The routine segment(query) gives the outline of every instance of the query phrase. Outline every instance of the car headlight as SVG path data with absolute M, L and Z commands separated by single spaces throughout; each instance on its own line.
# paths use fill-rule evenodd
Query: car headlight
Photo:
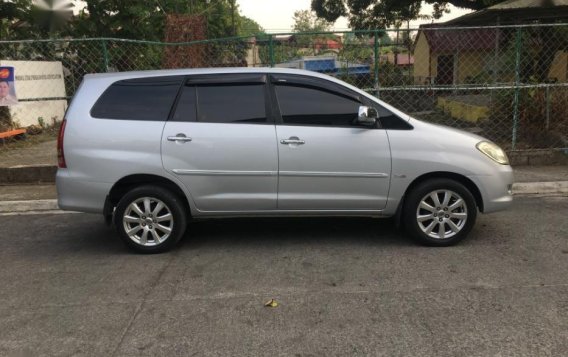
M 493 143 L 485 141 L 480 141 L 476 146 L 477 149 L 484 154 L 496 162 L 503 165 L 508 165 L 509 161 L 506 154 L 500 147 Z

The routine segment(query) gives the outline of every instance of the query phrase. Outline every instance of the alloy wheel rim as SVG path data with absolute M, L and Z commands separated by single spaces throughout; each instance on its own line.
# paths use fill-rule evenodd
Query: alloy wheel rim
M 124 213 L 122 218 L 124 229 L 128 237 L 134 242 L 139 245 L 148 247 L 160 245 L 169 238 L 173 229 L 174 221 L 171 211 L 167 205 L 159 199 L 151 197 L 142 197 L 130 203 Z
M 422 232 L 434 239 L 447 239 L 452 237 L 459 233 L 464 227 L 467 221 L 468 215 L 467 206 L 464 199 L 460 195 L 453 191 L 449 190 L 436 190 L 424 196 L 419 203 L 416 213 L 416 217 L 418 225 Z

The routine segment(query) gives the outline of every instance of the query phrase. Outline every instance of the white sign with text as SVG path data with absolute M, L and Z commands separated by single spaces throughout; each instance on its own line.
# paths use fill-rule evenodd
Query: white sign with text
M 67 105 L 63 67 L 61 62 L 57 61 L 20 61 L 0 60 L 0 66 L 9 66 L 14 67 L 15 75 L 15 81 L 17 85 L 19 103 L 10 107 L 10 111 L 12 116 L 12 121 L 22 127 L 43 123 L 50 126 L 54 120 L 62 121 Z

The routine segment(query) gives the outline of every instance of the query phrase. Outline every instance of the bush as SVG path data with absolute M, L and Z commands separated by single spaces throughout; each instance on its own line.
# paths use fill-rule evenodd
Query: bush
M 3 106 L 1 107 L 0 108 L 0 132 L 2 132 L 10 130 L 13 128 L 13 125 L 9 109 L 8 107 Z

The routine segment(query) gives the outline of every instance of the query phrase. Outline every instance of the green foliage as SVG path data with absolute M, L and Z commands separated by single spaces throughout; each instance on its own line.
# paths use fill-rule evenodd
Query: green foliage
M 328 21 L 333 22 L 337 20 L 340 16 L 348 16 L 351 27 L 355 29 L 367 29 L 384 28 L 392 26 L 400 26 L 403 22 L 419 18 L 421 9 L 424 2 L 432 4 L 434 9 L 432 17 L 436 19 L 440 18 L 442 14 L 449 11 L 448 5 L 451 4 L 457 7 L 470 9 L 479 10 L 503 1 L 504 0 L 390 0 L 312 0 L 311 8 L 316 12 L 317 16 Z
M 393 41 L 389 35 L 386 32 L 380 36 L 380 43 L 382 47 L 386 46 L 390 46 L 393 42 Z
M 164 23 L 164 14 L 157 6 L 149 6 L 146 1 L 134 0 L 128 2 L 117 0 L 97 0 L 93 1 L 87 1 L 87 5 L 78 15 L 73 24 L 75 37 L 111 37 L 135 39 L 160 40 L 163 38 Z
M 21 28 L 19 29 L 11 26 L 20 19 L 24 17 L 23 7 L 21 2 L 8 2 L 2 1 L 0 4 L 0 39 L 4 39 L 15 38 L 18 34 L 22 34 L 24 32 Z M 29 6 L 32 0 L 29 0 L 27 6 Z
M 236 25 L 236 35 L 247 36 L 265 32 L 256 22 L 239 14 L 237 4 L 232 0 L 203 1 L 199 0 L 161 0 L 157 2 L 137 0 L 86 0 L 84 6 L 73 18 L 58 15 L 68 13 L 70 3 L 66 0 L 44 0 L 48 7 L 65 10 L 59 13 L 37 8 L 31 0 L 0 1 L 0 31 L 1 39 L 16 40 L 71 36 L 75 38 L 101 37 L 135 39 L 153 41 L 163 41 L 166 18 L 166 14 L 173 13 L 202 15 L 207 18 L 207 38 L 214 38 L 233 36 Z M 0 58 L 57 61 L 62 61 L 64 67 L 75 75 L 65 77 L 66 87 L 72 92 L 76 89 L 83 75 L 87 73 L 115 70 L 121 71 L 151 69 L 161 68 L 164 47 L 159 45 L 125 43 L 109 40 L 107 41 L 63 42 L 23 44 L 13 44 L 0 46 Z M 206 47 L 208 61 L 212 65 L 235 65 L 243 62 L 250 44 L 246 41 L 232 41 L 230 42 L 214 42 Z
M 568 128 L 565 118 L 565 105 L 566 92 L 561 88 L 527 88 L 518 90 L 518 102 L 517 149 L 525 149 L 538 147 L 564 146 L 562 135 Z M 489 110 L 489 120 L 481 124 L 488 130 L 492 131 L 492 139 L 505 143 L 511 140 L 512 119 L 515 103 L 515 89 L 501 90 L 494 93 Z M 509 149 L 509 144 L 505 144 L 504 148 Z
M 76 37 L 100 37 L 134 39 L 153 41 L 163 41 L 167 13 L 203 15 L 207 20 L 207 38 L 219 38 L 237 35 L 248 36 L 263 32 L 262 28 L 253 20 L 240 15 L 235 0 L 204 1 L 200 0 L 161 0 L 157 2 L 142 0 L 87 0 L 84 7 L 74 17 L 70 9 L 73 5 L 67 0 L 45 0 L 36 3 L 47 5 L 41 8 L 30 0 L 15 0 L 0 3 L 0 38 L 13 40 L 71 36 Z M 118 45 L 113 41 L 96 43 L 68 43 L 64 45 L 36 46 L 20 46 L 14 45 L 9 54 L 5 54 L 4 58 L 24 58 L 50 60 L 57 60 L 65 56 L 66 67 L 80 72 L 106 71 L 104 55 L 113 70 L 147 69 L 160 68 L 162 61 L 163 47 L 130 44 Z M 232 41 L 230 45 L 219 43 L 213 43 L 207 46 L 207 54 L 212 64 L 239 64 L 244 60 L 249 44 L 245 41 Z
M 369 64 L 373 62 L 374 52 L 373 46 L 371 44 L 374 38 L 366 36 L 362 37 L 357 37 L 352 34 L 346 34 L 343 39 L 343 44 L 341 49 L 338 54 L 338 59 L 350 62 L 365 63 L 369 63 Z
M 279 41 L 274 38 L 272 43 L 273 49 L 274 63 L 276 64 L 290 61 L 301 56 L 301 52 L 299 48 L 295 45 L 287 42 Z M 260 36 L 256 38 L 259 52 L 259 56 L 261 61 L 263 65 L 269 66 L 271 64 L 270 53 L 270 42 L 268 36 Z
M 239 34 L 246 35 L 262 32 L 260 26 L 252 20 L 240 15 L 235 0 L 204 1 L 200 0 L 161 0 L 157 2 L 142 0 L 86 0 L 86 5 L 76 16 L 71 15 L 73 4 L 67 0 L 44 0 L 39 2 L 47 5 L 39 8 L 32 0 L 13 0 L 0 2 L 0 38 L 13 40 L 68 36 L 79 37 L 106 37 L 151 40 L 160 41 L 164 39 L 165 17 L 170 13 L 205 15 L 208 22 L 207 38 L 227 37 Z
M 0 34 L 2 39 L 19 39 L 23 38 L 30 39 L 37 38 L 56 37 L 62 34 L 72 16 L 72 9 L 74 5 L 68 1 L 64 0 L 46 0 L 34 2 L 30 0 L 14 0 L 0 2 Z
M 13 124 L 10 111 L 9 112 L 9 107 L 5 106 L 0 106 L 0 132 L 6 131 L 12 129 Z
M 379 82 L 380 86 L 387 87 L 406 85 L 412 84 L 412 77 L 408 75 L 406 71 L 390 62 L 379 62 Z
M 264 29 L 255 21 L 245 16 L 241 16 L 237 35 L 240 36 L 253 36 L 260 35 L 264 34 Z
M 294 19 L 293 31 L 297 33 L 316 32 L 320 32 L 329 31 L 333 24 L 323 19 L 318 18 L 313 11 L 304 10 L 294 12 L 293 21 Z
M 230 0 L 222 0 L 211 2 L 179 0 L 161 0 L 155 3 L 144 0 L 88 0 L 87 5 L 81 12 L 75 22 L 75 33 L 87 37 L 110 37 L 161 41 L 164 37 L 165 18 L 168 13 L 189 14 L 197 14 L 207 16 L 207 34 L 209 38 L 229 37 L 233 35 L 232 7 Z M 235 26 L 239 25 L 241 17 L 238 13 L 238 8 L 235 8 Z
M 273 38 L 273 47 L 274 63 L 283 63 L 305 55 L 313 55 L 317 54 L 316 43 L 324 41 L 334 36 L 325 34 L 321 35 L 315 35 L 309 34 L 315 32 L 323 32 L 330 31 L 332 23 L 321 19 L 318 19 L 314 12 L 307 10 L 301 10 L 294 13 L 293 21 L 294 19 L 293 31 L 296 33 L 293 38 L 285 41 L 280 40 Z M 270 43 L 267 36 L 262 36 L 259 42 L 260 46 L 259 51 L 260 58 L 263 64 L 270 64 Z
M 293 30 L 296 34 L 294 37 L 295 44 L 299 55 L 317 55 L 326 50 L 326 40 L 337 40 L 336 36 L 329 34 L 317 34 L 313 35 L 309 33 L 325 32 L 330 31 L 333 23 L 318 18 L 313 11 L 305 10 L 295 11 L 293 19 L 294 21 Z
M 41 0 L 33 2 L 30 8 L 31 23 L 41 31 L 50 35 L 56 35 L 65 30 L 67 24 L 73 16 L 73 12 L 74 4 L 69 0 Z

